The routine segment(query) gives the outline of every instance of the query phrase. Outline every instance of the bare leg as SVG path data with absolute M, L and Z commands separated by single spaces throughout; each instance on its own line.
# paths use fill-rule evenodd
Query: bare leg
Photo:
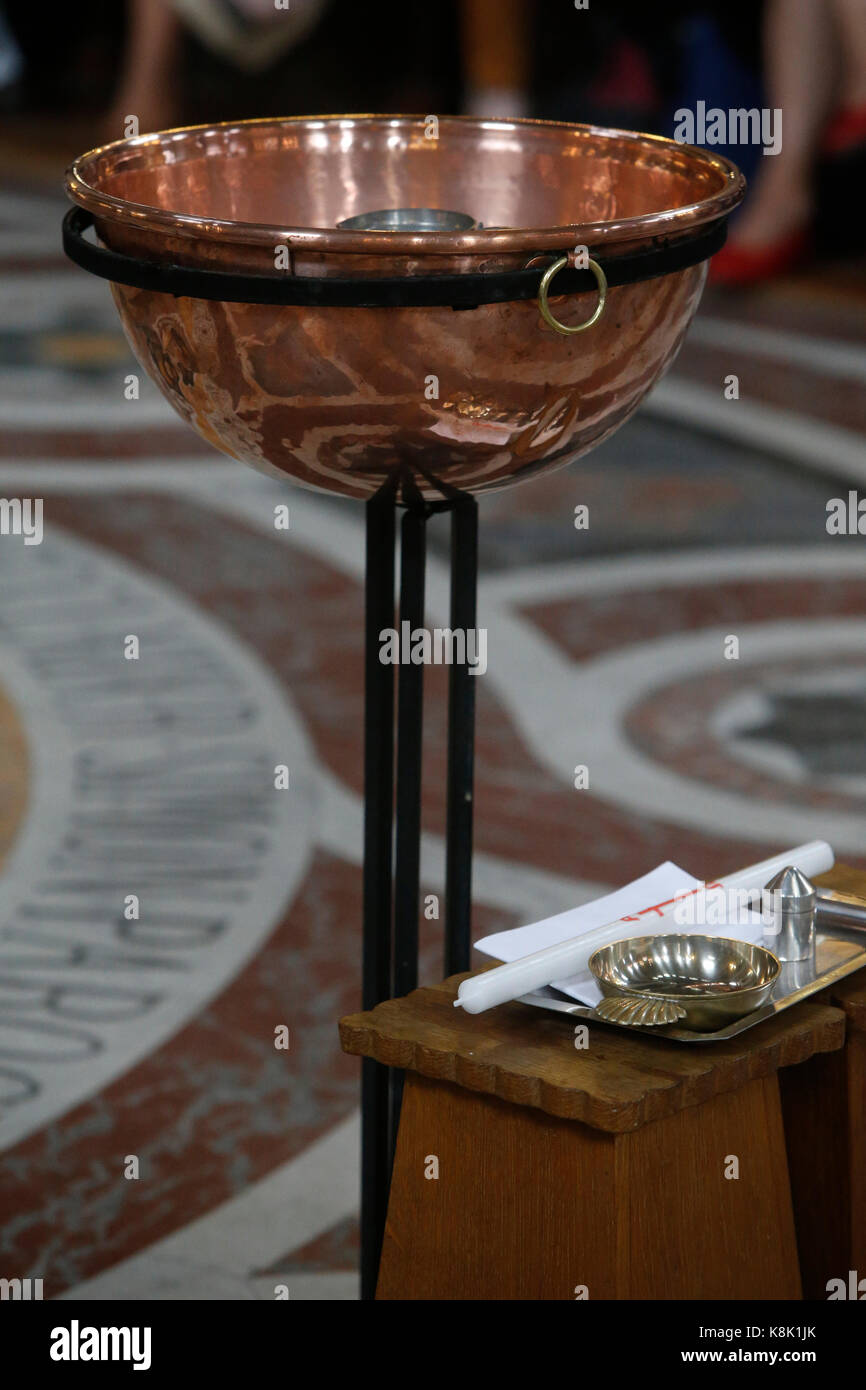
M 529 16 L 525 0 L 461 0 L 462 57 L 465 89 L 464 104 L 468 113 L 481 116 L 519 116 L 528 114 L 528 88 Z
M 126 133 L 124 122 L 129 115 L 138 117 L 140 133 L 169 127 L 176 122 L 177 106 L 172 84 L 174 64 L 177 55 L 180 26 L 169 0 L 130 0 L 126 49 L 117 93 L 105 122 L 108 139 L 122 138 Z
M 830 6 L 834 13 L 843 59 L 843 70 L 839 105 L 853 108 L 866 104 L 866 3 L 862 0 L 831 0 Z
M 763 42 L 767 104 L 782 111 L 782 147 L 778 155 L 764 155 L 755 182 L 731 236 L 733 245 L 758 248 L 771 244 L 807 225 L 812 209 L 812 170 L 822 131 L 833 106 L 838 72 L 838 43 L 829 0 L 767 0 Z M 847 0 L 853 6 L 858 6 L 862 14 L 862 0 Z

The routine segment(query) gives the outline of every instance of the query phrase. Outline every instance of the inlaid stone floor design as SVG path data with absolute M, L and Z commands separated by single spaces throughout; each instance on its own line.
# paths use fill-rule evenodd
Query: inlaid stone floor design
M 44 499 L 43 544 L 0 535 L 0 1277 L 42 1277 L 49 1298 L 268 1300 L 284 1284 L 293 1299 L 348 1299 L 357 1296 L 358 1065 L 338 1048 L 336 1019 L 359 1006 L 360 966 L 362 509 L 285 487 L 211 454 L 143 380 L 140 400 L 123 398 L 131 362 L 106 287 L 64 263 L 57 246 L 61 200 L 23 187 L 0 197 L 0 497 Z M 865 862 L 866 560 L 863 537 L 827 535 L 827 501 L 866 487 L 862 266 L 847 265 L 741 297 L 708 295 L 678 363 L 629 426 L 580 465 L 483 501 L 479 621 L 488 628 L 488 673 L 479 680 L 475 935 L 545 916 L 672 859 L 696 874 L 718 873 L 814 835 L 826 836 L 846 860 Z M 441 894 L 443 881 L 445 678 L 431 668 L 426 701 L 423 892 Z M 433 525 L 428 621 L 447 618 L 447 536 Z M 441 976 L 439 923 L 423 924 L 423 979 Z M 291 505 L 291 530 L 274 532 L 275 503 Z M 574 530 L 574 508 L 589 506 L 590 528 Z M 288 790 L 274 789 L 275 765 L 290 768 Z M 122 657 L 129 634 L 139 637 L 138 662 Z M 576 765 L 588 766 L 589 788 L 573 789 Z M 739 376 L 739 400 L 723 395 L 729 374 Z M 273 1047 L 278 1026 L 289 1028 L 289 1049 Z

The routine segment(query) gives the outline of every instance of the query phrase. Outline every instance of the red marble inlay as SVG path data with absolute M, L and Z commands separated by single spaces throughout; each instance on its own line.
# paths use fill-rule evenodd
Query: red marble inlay
M 814 777 L 786 778 L 737 759 L 716 733 L 712 723 L 719 706 L 749 690 L 759 692 L 785 688 L 786 679 L 794 680 L 810 670 L 810 662 L 804 661 L 764 661 L 752 667 L 742 661 L 686 679 L 681 678 L 654 690 L 629 712 L 624 726 L 631 740 L 645 753 L 685 776 L 770 804 L 789 805 L 793 796 L 800 805 L 814 810 L 855 814 L 866 812 L 866 798 L 861 794 L 819 784 Z M 862 672 L 863 660 L 841 651 L 832 658 L 833 671 L 841 672 L 849 667 Z M 822 652 L 820 662 L 827 662 L 827 653 Z M 859 863 L 846 854 L 846 861 Z
M 596 592 L 524 605 L 520 610 L 577 661 L 634 643 L 720 625 L 737 632 L 737 626 L 784 620 L 860 616 L 866 611 L 866 579 L 791 574 L 779 579 L 689 581 L 668 586 L 628 589 L 608 594 Z

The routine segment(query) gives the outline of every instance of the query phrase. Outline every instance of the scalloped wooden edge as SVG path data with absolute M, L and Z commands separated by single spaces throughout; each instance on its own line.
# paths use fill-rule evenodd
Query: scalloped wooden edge
M 565 1086 L 469 1055 L 454 1044 L 453 1032 L 440 1046 L 399 1033 L 406 1028 L 405 1004 L 418 996 L 446 996 L 450 1007 L 460 975 L 437 986 L 420 989 L 403 999 L 387 1001 L 370 1012 L 347 1016 L 339 1022 L 341 1044 L 345 1053 L 373 1058 L 381 1063 L 549 1113 L 558 1118 L 575 1120 L 606 1132 L 623 1133 L 735 1089 L 787 1066 L 800 1064 L 816 1054 L 842 1049 L 845 1038 L 845 1013 L 828 1005 L 806 1002 L 762 1024 L 748 1034 L 700 1051 L 677 1045 L 677 1052 L 690 1059 L 693 1069 L 681 1077 L 664 1075 L 670 1054 L 658 1055 L 658 1067 L 645 1048 L 659 1046 L 654 1040 L 626 1039 L 641 1046 L 638 1065 L 646 1069 L 647 1089 L 639 1099 L 630 1102 L 595 1096 L 578 1084 L 581 1053 L 575 1053 L 575 1084 Z M 425 1033 L 435 1033 L 435 1024 L 424 1022 Z M 595 1036 L 607 1037 L 602 1029 Z

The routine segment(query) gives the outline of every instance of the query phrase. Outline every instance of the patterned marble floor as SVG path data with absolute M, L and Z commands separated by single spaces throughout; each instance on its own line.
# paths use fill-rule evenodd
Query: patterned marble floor
M 56 245 L 61 202 L 23 187 L 0 198 L 0 496 L 44 498 L 43 544 L 0 536 L 0 1275 L 44 1279 L 46 1296 L 103 1299 L 271 1299 L 278 1283 L 302 1300 L 357 1296 L 357 1063 L 340 1055 L 335 1021 L 359 1002 L 362 519 L 360 508 L 281 487 L 208 452 L 144 381 L 139 401 L 123 397 L 131 362 L 106 287 L 62 262 Z M 671 858 L 696 874 L 722 871 L 819 834 L 850 861 L 865 861 L 866 558 L 861 537 L 827 535 L 827 500 L 866 486 L 862 267 L 849 265 L 740 298 L 708 296 L 677 365 L 629 425 L 581 465 L 483 502 L 479 619 L 489 630 L 489 671 L 479 683 L 475 936 L 569 906 Z M 444 680 L 431 669 L 425 738 L 424 892 L 442 892 Z M 428 591 L 429 621 L 447 615 L 445 534 L 434 533 Z M 442 974 L 436 923 L 424 923 L 424 979 Z M 273 504 L 289 500 L 292 529 L 274 533 Z M 289 790 L 273 791 L 274 764 L 290 767 Z M 121 656 L 129 633 L 140 638 L 137 666 Z M 589 505 L 590 530 L 574 530 L 574 507 Z M 575 765 L 589 766 L 590 788 L 573 790 Z M 739 400 L 723 394 L 729 373 L 739 376 Z M 730 634 L 741 642 L 738 661 L 723 657 Z M 289 1028 L 290 1048 L 274 1049 L 278 1026 Z

